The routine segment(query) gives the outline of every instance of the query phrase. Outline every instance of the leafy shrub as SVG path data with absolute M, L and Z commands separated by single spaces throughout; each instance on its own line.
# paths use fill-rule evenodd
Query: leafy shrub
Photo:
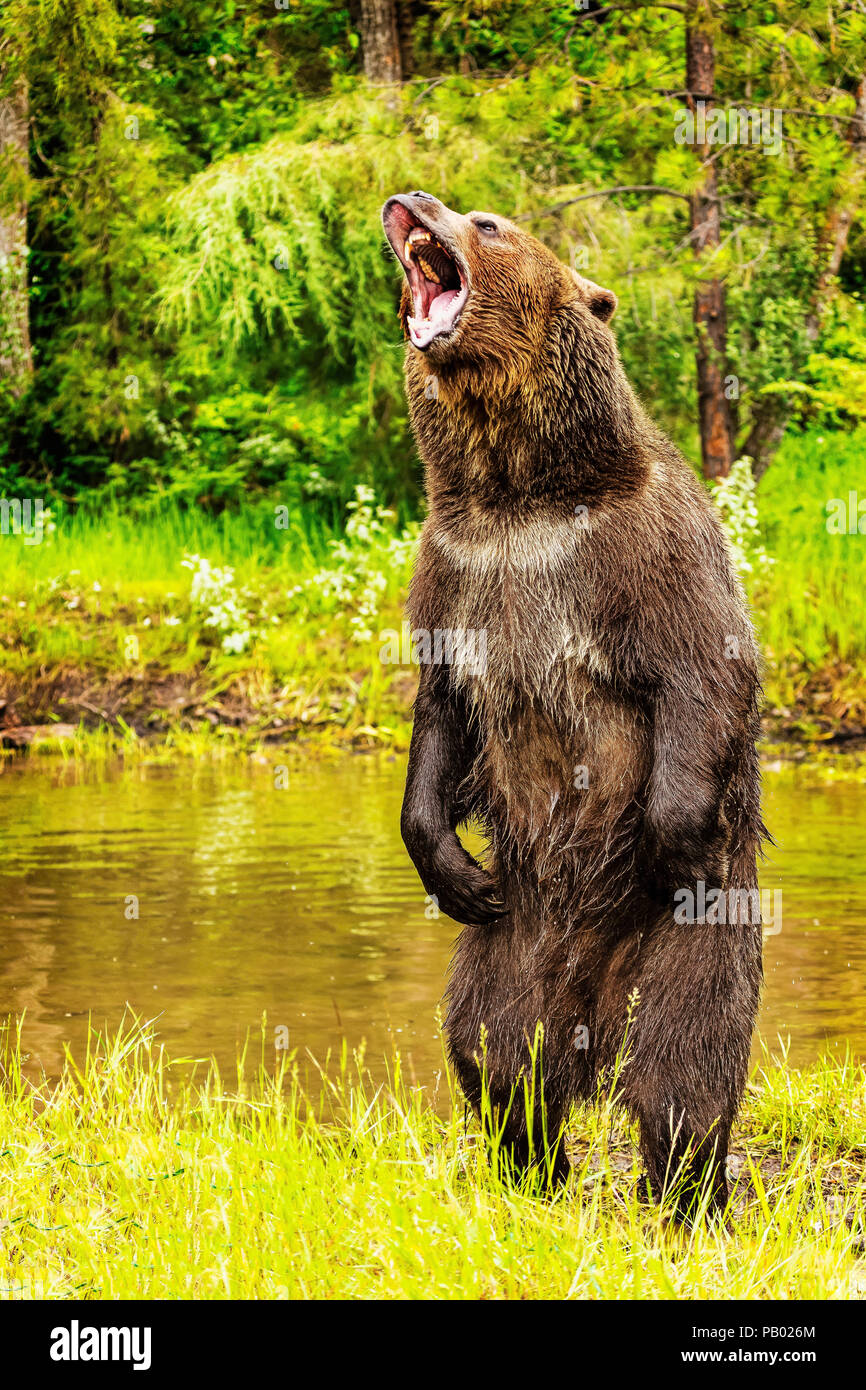
M 186 554 L 182 562 L 183 566 L 191 571 L 190 601 L 193 611 L 201 615 L 204 627 L 215 630 L 220 636 L 221 649 L 227 654 L 239 654 L 245 651 L 253 640 L 255 633 L 250 623 L 249 602 L 250 590 L 237 588 L 233 567 L 213 567 L 207 559 L 196 554 Z
M 717 480 L 711 487 L 711 493 L 719 511 L 721 523 L 729 542 L 737 572 L 745 582 L 765 572 L 773 562 L 765 549 L 760 528 L 756 495 L 756 486 L 751 460 L 744 456 L 734 463 L 728 476 Z
M 365 644 L 373 641 L 384 598 L 392 598 L 408 581 L 418 541 L 418 523 L 411 524 L 398 534 L 394 530 L 394 514 L 377 503 L 372 489 L 358 485 L 354 499 L 350 504 L 345 539 L 330 541 L 330 564 L 295 592 L 303 595 L 306 607 L 341 616 L 351 640 Z

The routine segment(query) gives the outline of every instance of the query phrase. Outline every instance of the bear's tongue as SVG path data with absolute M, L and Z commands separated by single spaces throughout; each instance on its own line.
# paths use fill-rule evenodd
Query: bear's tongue
M 415 294 L 415 315 L 408 315 L 407 322 L 413 343 L 417 346 L 426 346 L 439 331 L 450 326 L 452 316 L 452 305 L 459 295 L 459 291 L 451 289 L 438 294 L 430 302 L 425 313 L 421 295 Z

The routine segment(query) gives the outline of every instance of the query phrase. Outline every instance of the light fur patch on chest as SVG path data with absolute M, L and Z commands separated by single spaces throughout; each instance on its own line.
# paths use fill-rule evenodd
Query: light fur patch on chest
M 541 513 L 524 519 L 477 510 L 470 501 L 463 515 L 443 521 L 434 516 L 427 522 L 426 539 L 444 567 L 437 623 L 477 634 L 484 644 L 484 663 L 455 661 L 453 675 L 458 684 L 471 689 L 475 700 L 500 710 L 527 698 L 559 720 L 572 724 L 583 701 L 587 683 L 611 681 L 610 662 L 592 633 L 593 596 L 589 589 L 591 569 L 580 551 L 603 520 L 603 508 L 577 508 L 573 518 Z
M 470 515 L 449 526 L 433 525 L 430 531 L 430 540 L 446 557 L 450 565 L 462 571 L 488 572 L 498 570 L 523 574 L 534 569 L 541 572 L 559 568 L 573 559 L 581 544 L 599 523 L 599 517 L 581 508 L 573 519 L 541 516 L 519 521 L 496 518 L 475 518 Z

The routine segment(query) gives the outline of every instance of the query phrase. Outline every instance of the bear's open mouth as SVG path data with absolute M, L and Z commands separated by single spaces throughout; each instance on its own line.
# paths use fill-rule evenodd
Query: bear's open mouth
M 455 253 L 418 218 L 401 203 L 393 202 L 388 209 L 385 218 L 385 229 L 392 248 L 403 266 L 411 291 L 414 313 L 407 315 L 406 323 L 413 345 L 422 350 L 430 346 L 434 339 L 453 333 L 468 297 L 468 280 Z

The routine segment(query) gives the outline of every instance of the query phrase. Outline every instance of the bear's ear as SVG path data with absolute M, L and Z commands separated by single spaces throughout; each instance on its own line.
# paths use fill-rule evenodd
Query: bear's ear
M 602 322 L 607 323 L 611 318 L 616 310 L 618 301 L 614 293 L 579 275 L 576 271 L 572 271 L 573 276 L 581 291 L 592 314 Z
M 590 281 L 584 281 L 590 310 L 600 321 L 607 323 L 616 311 L 618 300 L 613 292 Z

